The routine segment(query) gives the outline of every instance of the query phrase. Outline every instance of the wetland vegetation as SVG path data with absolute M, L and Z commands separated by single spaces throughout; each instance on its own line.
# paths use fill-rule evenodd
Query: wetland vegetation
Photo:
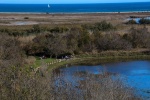
M 122 21 L 123 22 L 117 22 L 114 18 L 112 13 L 112 18 L 109 20 L 101 20 L 93 22 L 83 22 L 72 24 L 65 23 L 49 24 L 23 25 L 0 25 L 0 80 L 0 99 L 5 100 L 19 100 L 17 99 L 26 100 L 80 100 L 111 100 L 112 97 L 116 100 L 141 100 L 142 98 L 136 95 L 136 91 L 131 87 L 126 84 L 118 74 L 115 80 L 113 76 L 115 73 L 108 73 L 102 70 L 102 74 L 95 74 L 87 72 L 79 72 L 75 73 L 75 76 L 84 76 L 82 80 L 78 80 L 78 85 L 75 85 L 67 79 L 64 74 L 57 73 L 53 73 L 56 68 L 66 65 L 71 64 L 79 64 L 84 61 L 87 63 L 101 64 L 99 61 L 103 62 L 111 62 L 111 60 L 126 59 L 150 59 L 150 34 L 149 25 L 126 24 Z M 31 21 L 35 21 L 37 22 L 42 19 L 46 22 L 50 20 L 44 19 L 43 18 L 37 19 L 33 19 L 33 17 L 28 17 L 27 15 L 23 15 L 22 20 Z M 53 15 L 52 18 L 64 16 L 67 15 Z M 10 19 L 13 20 L 18 21 L 18 19 Z M 74 76 L 72 79 L 77 80 Z M 83 20 L 79 18 L 78 21 Z M 76 19 L 69 19 L 74 21 Z M 103 19 L 106 18 L 102 15 Z M 69 15 L 70 17 L 75 15 Z M 150 90 L 145 90 L 148 92 Z M 95 60 L 98 59 L 98 62 Z M 104 15 L 108 17 L 108 15 Z M 119 16 L 118 14 L 115 16 Z

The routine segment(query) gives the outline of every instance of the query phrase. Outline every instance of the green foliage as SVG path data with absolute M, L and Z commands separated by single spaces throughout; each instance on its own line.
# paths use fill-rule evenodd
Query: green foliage
M 91 35 L 87 32 L 82 32 L 84 33 L 80 33 L 80 37 L 78 39 L 78 46 L 82 52 L 90 52 L 94 49 L 95 45 L 94 44 L 94 40 L 92 40 L 92 35 Z
M 131 29 L 129 33 L 122 36 L 115 32 L 114 33 L 114 29 L 115 29 L 113 25 L 105 21 L 103 21 L 98 23 L 92 24 L 85 24 L 80 26 L 80 25 L 72 27 L 60 26 L 62 27 L 54 27 L 35 25 L 31 26 L 27 28 L 22 29 L 18 27 L 10 28 L 0 28 L 0 29 L 3 33 L 7 33 L 12 36 L 24 36 L 32 34 L 36 34 L 36 37 L 31 41 L 26 44 L 23 45 L 24 51 L 25 51 L 27 55 L 45 55 L 49 57 L 55 57 L 67 54 L 73 54 L 90 53 L 102 51 L 107 50 L 118 50 L 131 49 L 132 47 L 137 48 L 137 47 L 144 48 L 149 48 L 150 46 L 150 37 L 149 33 L 146 27 L 142 29 Z M 44 31 L 44 34 L 40 34 L 38 33 L 43 33 Z M 101 31 L 105 31 L 106 32 L 101 32 Z
M 82 25 L 83 29 L 88 30 L 97 31 L 95 30 L 102 31 L 108 31 L 116 29 L 115 28 L 112 24 L 105 21 L 102 21 L 91 25 L 90 24 L 86 24 Z
M 6 28 L 2 28 L 1 27 L 0 32 L 5 33 L 9 33 L 9 30 Z
M 113 25 L 110 23 L 105 22 L 107 21 L 101 21 L 103 22 L 96 23 L 94 27 L 94 29 L 98 29 L 100 31 L 109 31 L 114 29 Z
M 49 32 L 54 33 L 60 33 L 67 32 L 69 29 L 66 27 L 55 27 L 49 30 L 51 31 Z
M 45 63 L 55 60 L 54 59 L 36 60 L 35 65 L 29 67 L 25 65 L 25 57 L 24 50 L 27 55 L 32 55 L 41 54 L 47 57 L 57 57 L 62 55 L 71 54 L 91 53 L 91 54 L 95 51 L 120 50 L 129 49 L 133 47 L 138 48 L 136 47 L 145 48 L 150 48 L 150 34 L 147 28 L 138 29 L 132 28 L 129 33 L 122 36 L 114 32 L 104 33 L 103 34 L 99 31 L 107 31 L 114 30 L 114 27 L 109 23 L 104 21 L 93 25 L 77 26 L 71 28 L 61 27 L 56 27 L 52 28 L 48 27 L 44 28 L 38 25 L 31 26 L 27 28 L 21 29 L 15 26 L 12 28 L 0 28 L 0 31 L 5 34 L 0 33 L 0 80 L 0 99 L 5 100 L 20 100 L 18 99 L 25 100 L 47 100 L 51 99 L 56 100 L 65 99 L 63 100 L 83 99 L 92 100 L 90 99 L 98 100 L 102 97 L 102 99 L 110 100 L 112 98 L 121 100 L 123 99 L 133 99 L 132 91 L 130 92 L 128 88 L 123 86 L 120 81 L 115 81 L 109 78 L 107 73 L 103 74 L 105 78 L 101 75 L 100 76 L 96 75 L 86 75 L 87 80 L 81 80 L 78 87 L 75 87 L 75 89 L 81 89 L 82 95 L 77 91 L 72 89 L 73 86 L 68 81 L 64 82 L 58 82 L 59 86 L 66 85 L 67 87 L 58 87 L 58 89 L 54 88 L 55 84 L 53 80 L 56 80 L 53 78 L 58 78 L 61 79 L 61 77 L 50 77 L 45 69 Z M 26 43 L 20 43 L 17 39 L 18 36 L 28 35 L 32 33 L 37 35 L 32 41 Z M 102 53 L 98 56 L 110 55 L 108 56 L 118 55 L 118 52 L 107 52 L 106 53 Z M 41 33 L 47 31 L 49 32 L 41 35 L 36 33 Z M 123 53 L 119 55 L 127 55 L 130 53 Z M 38 67 L 36 66 L 42 66 L 39 68 L 35 69 L 32 67 Z M 100 81 L 96 81 L 99 76 Z M 80 74 L 85 76 L 86 73 Z M 105 80 L 107 76 L 109 80 Z M 137 55 L 136 54 L 129 54 L 131 55 Z M 97 56 L 98 53 L 94 54 Z M 62 62 L 63 64 L 66 62 Z
M 73 54 L 90 53 L 103 51 L 108 50 L 128 50 L 128 49 L 140 47 L 141 48 L 149 48 L 150 46 L 150 35 L 146 27 L 145 27 L 141 29 L 135 29 L 133 28 L 131 29 L 129 34 L 125 34 L 122 36 L 117 33 L 113 32 L 110 32 L 101 34 L 100 31 L 95 31 L 91 32 L 91 33 L 84 29 L 75 27 L 73 28 L 72 28 L 66 33 L 59 34 L 55 33 L 41 34 L 36 36 L 33 40 L 33 42 L 28 44 L 24 49 L 26 52 L 26 54 L 32 54 L 30 55 L 39 54 L 43 54 L 48 56 L 49 57 L 56 57 L 67 54 Z
M 40 26 L 38 25 L 34 25 L 33 28 L 33 32 L 38 33 L 41 31 L 40 28 Z
M 38 24 L 39 25 L 24 26 L 25 27 L 20 26 L 4 27 L 5 26 L 1 27 L 0 28 L 0 32 L 6 33 L 10 35 L 11 36 L 26 36 L 36 34 L 38 34 L 42 32 L 58 33 L 63 33 L 71 31 L 73 31 L 73 27 L 75 30 L 79 30 L 80 32 L 84 30 L 85 31 L 108 31 L 113 30 L 116 28 L 110 23 L 105 22 L 107 21 L 103 21 L 95 24 L 83 24 L 85 25 L 70 27 L 72 26 L 68 27 L 64 26 L 59 26 L 51 27 L 48 25 L 43 26 Z

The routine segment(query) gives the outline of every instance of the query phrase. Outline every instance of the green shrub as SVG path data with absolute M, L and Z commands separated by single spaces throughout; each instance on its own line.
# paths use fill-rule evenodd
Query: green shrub
M 33 32 L 38 33 L 41 31 L 40 28 L 40 26 L 38 25 L 33 25 Z
M 96 23 L 94 27 L 94 28 L 99 30 L 100 31 L 109 31 L 113 29 L 115 29 L 111 23 L 107 23 L 106 21 L 101 21 L 103 22 Z
M 52 33 L 60 33 L 67 32 L 69 29 L 66 27 L 56 27 L 52 29 L 49 31 Z
M 93 24 L 86 24 L 82 25 L 82 28 L 86 30 L 90 30 L 94 31 L 98 30 L 99 31 L 108 31 L 116 29 L 115 28 L 112 24 L 105 21 L 103 21 Z

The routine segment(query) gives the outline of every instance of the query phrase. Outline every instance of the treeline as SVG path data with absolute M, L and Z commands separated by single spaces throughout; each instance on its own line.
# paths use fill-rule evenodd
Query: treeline
M 75 27 L 73 28 L 72 28 L 68 31 L 64 33 L 54 33 L 40 34 L 36 36 L 33 40 L 24 47 L 24 49 L 27 55 L 31 55 L 42 54 L 46 55 L 50 57 L 59 57 L 66 54 L 75 55 L 73 54 L 92 53 L 98 53 L 102 51 L 111 50 L 129 50 L 133 48 L 150 48 L 150 33 L 146 27 L 139 29 L 132 28 L 128 31 L 130 32 L 123 35 L 121 35 L 119 34 L 114 31 L 102 32 L 98 30 L 91 30 L 87 29 L 87 30 L 80 28 Z
M 51 32 L 52 33 L 57 32 L 61 33 L 65 32 L 69 30 L 68 27 L 62 27 L 64 26 L 60 27 L 51 27 L 36 25 L 32 25 L 34 26 L 30 26 L 23 29 L 21 28 L 16 27 L 18 28 L 6 28 L 8 27 L 2 28 L 4 27 L 0 28 L 0 32 L 3 33 L 7 33 L 8 35 L 17 37 L 18 36 L 25 36 L 34 35 L 38 34 L 42 32 Z
M 32 25 L 34 26 L 29 26 L 25 28 L 22 28 L 24 29 L 18 27 L 16 28 L 11 28 L 3 27 L 1 28 L 0 26 L 0 32 L 9 34 L 11 36 L 28 36 L 32 34 L 33 35 L 34 35 L 46 32 L 55 33 L 64 33 L 69 31 L 70 29 L 71 31 L 72 26 L 55 26 L 51 27 L 47 25 L 44 26 L 40 25 Z M 113 29 L 115 30 L 116 28 L 110 23 L 105 22 L 107 21 L 101 21 L 103 22 L 99 22 L 94 24 L 86 24 L 75 26 L 78 27 L 82 28 L 82 30 L 88 30 L 86 29 L 90 30 L 89 29 L 93 31 L 97 30 L 100 31 L 108 31 Z
M 126 33 L 123 35 L 121 35 L 114 30 L 118 29 L 112 25 L 112 24 L 105 21 L 103 21 L 98 23 L 92 24 L 87 24 L 79 25 L 68 27 L 65 26 L 49 28 L 40 27 L 39 25 L 34 25 L 31 32 L 26 32 L 29 34 L 33 32 L 35 34 L 35 38 L 32 39 L 32 41 L 22 45 L 22 47 L 27 56 L 28 55 L 39 56 L 44 55 L 50 57 L 61 57 L 65 55 L 74 55 L 78 54 L 89 53 L 96 54 L 102 51 L 113 50 L 128 50 L 134 48 L 150 48 L 150 33 L 146 27 L 144 27 L 140 29 L 131 28 L 128 33 Z M 17 35 L 11 34 L 4 29 L 3 33 L 7 33 L 10 36 L 19 37 L 17 36 L 22 36 L 21 34 L 16 32 Z

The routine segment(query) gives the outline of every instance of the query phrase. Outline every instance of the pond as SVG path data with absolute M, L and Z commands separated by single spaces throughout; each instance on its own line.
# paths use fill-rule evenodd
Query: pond
M 138 18 L 127 18 L 127 21 L 132 20 L 134 20 L 137 24 L 141 24 L 140 23 L 139 21 L 143 18 L 136 17 Z M 143 19 L 147 19 L 150 20 L 150 17 L 146 17 Z
M 85 65 L 87 64 L 82 65 L 78 64 L 79 65 L 67 65 L 64 67 L 57 69 L 57 73 L 59 73 L 63 74 L 63 79 L 72 82 L 74 84 L 76 84 L 79 79 L 81 79 L 81 77 L 74 74 L 81 72 L 86 72 L 97 75 L 102 73 L 104 71 L 110 73 L 114 73 L 111 75 L 115 76 L 115 74 L 119 74 L 121 77 L 125 77 L 126 79 L 126 84 L 131 87 L 136 91 L 136 94 L 140 96 L 146 100 L 149 98 L 150 100 L 150 60 L 133 60 L 135 61 L 131 61 L 115 62 L 105 63 L 101 64 L 101 63 L 94 65 Z
M 17 21 L 15 22 L 10 23 L 13 25 L 30 25 L 39 24 L 37 22 L 29 21 Z

